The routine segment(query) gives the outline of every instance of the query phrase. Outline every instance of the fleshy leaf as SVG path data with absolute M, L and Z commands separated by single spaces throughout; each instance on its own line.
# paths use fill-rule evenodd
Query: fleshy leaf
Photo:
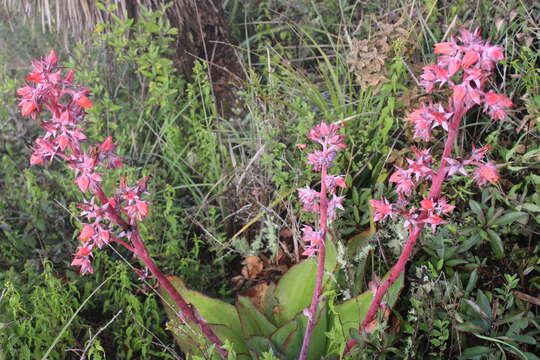
M 342 327 L 341 331 L 345 334 L 350 334 L 350 329 L 359 327 L 362 320 L 365 318 L 373 297 L 373 292 L 369 290 L 360 294 L 355 297 L 335 306 L 334 310 Z M 387 291 L 384 299 L 386 304 L 391 308 L 394 306 L 404 285 L 404 275 L 402 273 Z M 390 275 L 388 274 L 383 278 L 382 282 Z
M 267 337 L 277 330 L 276 326 L 274 325 L 258 310 L 250 299 L 245 297 L 239 297 L 237 301 L 236 308 L 238 313 L 244 336 L 247 338 L 258 335 Z
M 278 306 L 274 308 L 274 315 L 277 325 L 282 325 L 293 318 L 310 304 L 314 289 L 315 283 L 317 265 L 314 259 L 307 259 L 290 268 L 280 280 L 276 287 L 274 294 L 278 301 Z M 336 257 L 336 249 L 332 241 L 329 237 L 326 241 L 326 250 L 325 271 L 332 272 L 335 270 L 337 262 Z
M 276 358 L 282 359 L 286 359 L 285 355 L 278 351 L 270 339 L 271 338 L 260 336 L 252 336 L 248 341 L 248 347 L 253 358 L 258 358 L 265 352 L 271 351 Z
M 271 339 L 280 352 L 284 353 L 287 360 L 295 360 L 300 352 L 307 323 L 307 318 L 302 312 L 298 312 L 294 318 L 285 324 L 272 334 Z M 317 313 L 318 317 L 315 324 L 307 357 L 307 360 L 319 360 L 324 356 L 326 347 L 326 333 L 328 330 L 328 319 L 327 306 L 323 304 Z
M 168 278 L 187 303 L 195 307 L 201 317 L 207 321 L 212 329 L 222 341 L 229 340 L 233 345 L 239 359 L 249 359 L 247 346 L 243 336 L 239 318 L 234 306 L 213 298 L 204 295 L 199 292 L 187 289 L 182 279 L 174 276 L 168 276 Z M 175 333 L 175 339 L 184 353 L 191 354 L 200 354 L 196 341 L 201 334 L 199 328 L 195 324 L 189 323 L 189 327 L 180 324 L 177 313 L 178 309 L 164 288 L 159 288 L 159 292 L 163 297 L 162 302 L 168 316 L 181 331 L 181 335 Z M 193 336 L 194 329 L 197 336 Z M 182 330 L 186 330 L 185 334 Z

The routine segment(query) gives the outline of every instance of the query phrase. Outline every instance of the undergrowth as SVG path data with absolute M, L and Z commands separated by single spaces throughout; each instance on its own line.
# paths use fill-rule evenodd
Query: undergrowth
M 229 0 L 225 9 L 238 44 L 247 81 L 237 93 L 242 105 L 230 119 L 221 117 L 214 102 L 205 64 L 197 61 L 191 80 L 176 74 L 171 46 L 175 30 L 164 21 L 161 12 L 144 12 L 141 19 L 100 24 L 90 36 L 63 51 L 70 67 L 76 68 L 79 81 L 91 89 L 96 102 L 89 115 L 88 133 L 99 141 L 112 134 L 127 165 L 122 174 L 132 180 L 149 174 L 153 209 L 140 231 L 163 271 L 183 278 L 190 287 L 231 302 L 237 293 L 278 278 L 291 265 L 299 261 L 302 248 L 296 188 L 318 181 L 308 170 L 305 157 L 296 145 L 306 142 L 305 134 L 315 123 L 343 121 L 349 147 L 336 159 L 337 172 L 346 174 L 346 210 L 330 232 L 339 241 L 337 291 L 330 298 L 347 299 L 365 290 L 374 273 L 385 273 L 399 254 L 404 235 L 399 224 L 380 227 L 375 237 L 366 236 L 373 227 L 368 200 L 388 195 L 387 178 L 407 157 L 404 147 L 414 141 L 411 129 L 399 121 L 423 99 L 415 74 L 432 60 L 432 46 L 461 27 L 481 26 L 484 37 L 506 46 L 506 58 L 496 70 L 498 91 L 511 97 L 516 105 L 507 120 L 495 123 L 471 113 L 465 120 L 457 147 L 470 150 L 472 144 L 490 144 L 492 160 L 501 165 L 502 181 L 496 188 L 478 191 L 472 181 L 450 182 L 446 195 L 456 206 L 454 218 L 435 235 L 424 235 L 406 274 L 406 287 L 389 322 L 370 337 L 361 356 L 367 359 L 537 359 L 539 334 L 540 248 L 537 242 L 540 222 L 539 132 L 540 121 L 538 4 L 532 1 L 423 1 L 413 2 L 307 1 Z M 166 318 L 151 284 L 138 281 L 129 268 L 141 266 L 121 251 L 111 257 L 97 255 L 94 276 L 81 278 L 68 266 L 76 244 L 75 208 L 67 205 L 80 200 L 67 172 L 53 163 L 45 172 L 28 167 L 29 145 L 39 130 L 37 125 L 17 115 L 14 94 L 30 60 L 64 44 L 63 37 L 43 33 L 18 19 L 0 15 L 0 45 L 13 51 L 0 53 L 0 359 L 40 359 L 50 348 L 50 359 L 149 359 L 182 359 L 170 333 L 162 331 Z M 246 260 L 255 255 L 265 267 L 250 277 Z

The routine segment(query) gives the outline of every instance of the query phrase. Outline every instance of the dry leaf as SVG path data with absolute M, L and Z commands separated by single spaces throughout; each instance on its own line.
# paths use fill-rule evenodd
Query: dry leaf
M 243 296 L 250 298 L 258 309 L 263 312 L 264 310 L 264 301 L 268 287 L 268 283 L 262 283 L 257 285 L 250 288 L 241 294 Z
M 263 263 L 259 257 L 257 256 L 248 256 L 244 261 L 245 266 L 243 267 L 241 272 L 244 277 L 248 279 L 254 279 L 258 274 L 262 272 L 263 268 Z

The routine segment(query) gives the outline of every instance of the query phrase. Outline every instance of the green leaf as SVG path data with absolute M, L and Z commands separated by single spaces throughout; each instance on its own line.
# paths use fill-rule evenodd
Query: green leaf
M 501 336 L 496 338 L 507 341 L 514 341 L 528 344 L 533 345 L 537 344 L 537 342 L 535 338 L 531 336 L 521 335 L 509 335 L 505 336 Z
M 483 313 L 487 314 L 488 319 L 491 319 L 493 315 L 492 312 L 490 303 L 487 297 L 483 291 L 479 290 L 478 292 L 477 299 L 479 305 Z
M 484 346 L 474 346 L 476 347 L 467 348 L 459 358 L 462 359 L 473 359 L 481 356 L 485 354 L 489 354 L 492 350 L 488 347 Z
M 494 221 L 493 221 L 492 225 L 496 225 L 501 226 L 510 224 L 527 215 L 527 214 L 523 212 L 519 212 L 515 211 L 517 212 L 509 212 Z
M 334 309 L 337 316 L 342 327 L 342 332 L 348 334 L 350 333 L 351 329 L 357 329 L 364 318 L 365 318 L 373 297 L 373 293 L 371 291 L 367 291 L 338 305 Z
M 446 261 L 446 265 L 449 267 L 455 267 L 455 266 L 468 263 L 468 261 L 463 259 L 454 259 Z
M 524 352 L 523 354 L 525 355 L 527 360 L 540 360 L 540 358 L 533 354 L 529 352 Z
M 327 341 L 326 333 L 329 329 L 328 328 L 328 313 L 326 304 L 322 304 L 318 312 L 318 317 L 312 334 L 312 338 L 310 344 L 307 359 L 310 360 L 318 360 L 322 358 L 325 354 L 326 347 Z M 302 344 L 303 340 L 303 336 L 307 325 L 307 318 L 302 314 L 298 315 L 303 317 L 301 317 L 303 325 L 302 337 L 302 341 L 300 344 Z M 292 358 L 295 359 L 300 351 L 301 345 L 300 346 L 297 351 L 294 353 Z M 290 353 L 290 350 L 287 351 Z
M 275 306 L 273 310 L 277 325 L 279 326 L 291 321 L 297 313 L 309 306 L 311 299 L 313 293 L 317 267 L 315 263 L 312 259 L 307 259 L 290 268 L 283 276 L 276 287 L 274 295 L 278 300 L 278 306 Z
M 484 330 L 483 328 L 477 325 L 470 322 L 465 322 L 458 324 L 454 325 L 454 328 L 459 331 L 464 332 L 470 333 L 483 332 Z
M 313 259 L 307 259 L 292 267 L 287 271 L 279 281 L 276 287 L 274 294 L 278 301 L 278 306 L 274 308 L 274 316 L 278 326 L 282 325 L 293 318 L 310 304 L 314 289 L 317 269 L 317 265 Z M 337 263 L 336 256 L 336 249 L 331 239 L 327 239 L 325 266 L 325 272 L 334 272 Z M 325 275 L 324 284 L 329 276 Z
M 479 305 L 471 300 L 467 299 L 464 299 L 464 300 L 478 315 L 484 319 L 488 320 L 489 318 L 488 316 L 482 309 Z
M 174 276 L 168 276 L 169 280 L 187 303 L 195 307 L 200 316 L 206 320 L 219 338 L 223 341 L 228 340 L 233 344 L 234 349 L 241 359 L 247 359 L 248 350 L 244 339 L 240 322 L 237 312 L 233 306 L 222 301 L 205 296 L 199 292 L 187 289 L 182 279 Z M 193 332 L 202 337 L 201 331 L 198 326 L 190 322 L 188 327 L 180 322 L 178 316 L 178 308 L 165 289 L 161 287 L 158 290 L 162 296 L 162 302 L 169 318 L 180 331 L 175 333 L 175 338 L 183 352 L 194 354 L 200 354 L 199 348 L 194 340 L 198 338 L 194 336 Z
M 524 203 L 522 206 L 523 209 L 533 212 L 540 212 L 540 206 L 532 203 Z
M 468 293 L 469 293 L 475 288 L 478 277 L 478 269 L 474 269 L 471 274 L 465 291 Z
M 353 256 L 359 252 L 362 249 L 369 244 L 369 242 L 375 233 L 373 229 L 369 229 L 362 232 L 352 237 L 347 243 L 347 251 L 349 256 Z
M 483 225 L 486 221 L 481 207 L 479 203 L 471 199 L 469 202 L 469 205 L 471 209 L 476 216 L 479 223 Z
M 248 340 L 247 345 L 252 356 L 252 358 L 258 358 L 265 352 L 271 351 L 277 357 L 281 359 L 285 358 L 284 354 L 278 351 L 277 349 L 270 339 L 271 338 L 260 336 L 253 336 Z
M 289 321 L 279 328 L 271 335 L 271 339 L 273 343 L 278 349 L 281 352 L 285 354 L 287 353 L 287 348 L 290 343 L 298 337 L 298 335 L 302 331 L 297 331 L 300 325 L 296 318 Z
M 489 241 L 492 249 L 495 255 L 498 259 L 500 259 L 504 257 L 504 246 L 502 240 L 498 234 L 493 230 L 488 228 L 487 230 L 488 238 Z
M 340 331 L 344 334 L 350 334 L 350 328 L 358 328 L 366 315 L 373 297 L 373 293 L 369 290 L 334 307 L 335 317 L 336 315 L 342 328 Z M 384 299 L 387 305 L 392 308 L 396 302 L 404 284 L 404 276 L 403 272 L 388 290 Z M 389 275 L 388 273 L 382 280 L 383 282 Z M 330 324 L 334 324 L 333 320 Z
M 277 328 L 256 308 L 251 299 L 244 297 L 239 297 L 237 300 L 236 308 L 242 328 L 244 336 L 248 338 L 256 335 L 269 337 Z
M 299 353 L 303 342 L 303 338 L 307 323 L 307 318 L 302 312 L 298 312 L 294 318 L 276 330 L 270 337 L 271 341 L 275 345 L 279 352 L 285 355 L 284 359 L 291 360 L 295 360 Z M 323 303 L 317 313 L 318 315 L 313 332 L 307 358 L 309 360 L 317 360 L 324 356 L 326 347 L 326 335 L 328 324 L 327 306 Z

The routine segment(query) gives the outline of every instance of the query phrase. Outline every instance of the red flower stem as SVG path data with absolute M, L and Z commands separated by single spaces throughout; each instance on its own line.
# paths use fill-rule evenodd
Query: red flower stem
M 108 205 L 107 210 L 106 210 L 111 219 L 125 231 L 130 231 L 131 227 L 117 212 L 113 207 L 109 206 Z M 109 201 L 107 196 L 106 195 L 103 191 L 101 187 L 98 187 L 95 191 L 95 193 L 98 197 L 100 201 L 103 205 L 108 204 Z
M 135 252 L 135 249 L 129 245 L 125 242 L 117 238 L 113 238 L 115 239 L 111 239 L 113 240 L 111 241 L 119 244 L 131 252 Z
M 184 321 L 186 319 L 196 324 L 201 330 L 204 336 L 211 342 L 216 345 L 216 350 L 223 358 L 227 358 L 228 354 L 227 350 L 223 349 L 223 344 L 217 336 L 202 317 L 196 312 L 195 308 L 188 304 L 168 279 L 159 269 L 150 256 L 146 247 L 140 236 L 139 232 L 136 226 L 129 225 L 118 213 L 113 207 L 108 207 L 107 212 L 112 220 L 117 224 L 125 231 L 131 231 L 132 234 L 131 239 L 133 247 L 118 239 L 113 240 L 131 251 L 146 265 L 153 275 L 158 281 L 161 287 L 165 289 L 178 307 L 180 311 L 179 317 Z M 108 199 L 100 186 L 94 191 L 103 204 L 108 204 Z
M 410 227 L 410 235 L 405 244 L 401 254 L 397 262 L 392 268 L 389 277 L 378 287 L 367 313 L 360 326 L 359 331 L 363 331 L 369 323 L 374 320 L 380 307 L 383 297 L 391 285 L 394 283 L 404 270 L 407 263 L 410 257 L 415 244 L 419 236 L 425 225 L 423 222 L 418 222 L 414 227 Z M 428 196 L 431 200 L 435 201 L 439 198 L 447 171 L 447 163 L 446 158 L 450 157 L 458 132 L 459 126 L 463 117 L 467 110 L 461 105 L 456 111 L 453 119 L 449 127 L 448 136 L 446 140 L 442 157 L 440 161 L 440 167 L 433 179 L 431 188 Z M 352 339 L 347 342 L 344 354 L 346 354 L 358 343 Z M 427 215 L 425 212 L 418 220 L 423 220 Z
M 326 188 L 327 165 L 323 165 L 321 173 L 321 185 L 319 206 L 321 242 L 320 242 L 318 250 L 318 261 L 316 281 L 311 303 L 308 309 L 308 320 L 301 350 L 298 360 L 305 360 L 308 352 L 310 343 L 316 320 L 317 311 L 321 293 L 322 293 L 322 288 L 325 266 L 325 246 L 327 227 L 327 216 L 328 202 Z
M 206 322 L 196 311 L 195 308 L 188 304 L 164 274 L 162 273 L 149 255 L 148 251 L 139 235 L 138 230 L 134 228 L 132 239 L 135 249 L 135 253 L 148 268 L 159 283 L 169 294 L 180 310 L 180 317 L 188 320 L 198 325 L 205 337 L 211 342 L 216 345 L 216 350 L 223 358 L 227 358 L 228 354 L 227 350 L 223 349 L 223 344 Z

